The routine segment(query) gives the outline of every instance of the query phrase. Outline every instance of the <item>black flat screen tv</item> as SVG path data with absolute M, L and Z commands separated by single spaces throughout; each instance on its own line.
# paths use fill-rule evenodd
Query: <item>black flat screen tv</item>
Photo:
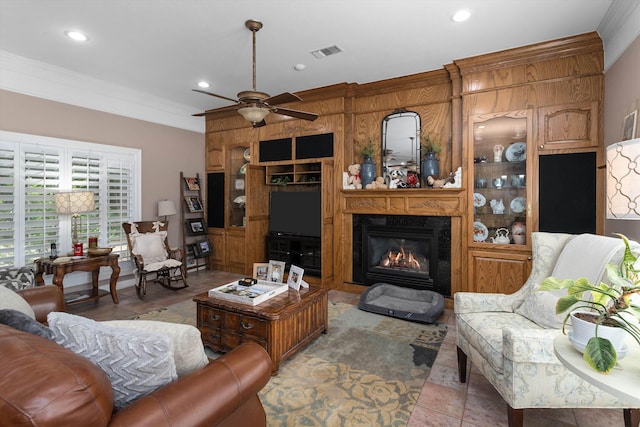
M 316 237 L 321 237 L 322 212 L 321 205 L 321 192 L 272 192 L 270 195 L 270 215 L 269 232 L 273 235 L 290 235 Z

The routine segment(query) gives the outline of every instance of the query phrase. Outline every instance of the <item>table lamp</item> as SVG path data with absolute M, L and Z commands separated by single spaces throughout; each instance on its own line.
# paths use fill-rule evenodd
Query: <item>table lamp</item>
M 167 216 L 175 215 L 177 213 L 175 205 L 173 201 L 174 200 L 162 200 L 158 202 L 158 217 L 164 216 L 164 221 L 167 221 Z
M 72 227 L 72 240 L 73 244 L 78 243 L 77 226 L 77 220 L 80 216 L 81 213 L 91 212 L 95 210 L 94 193 L 90 191 L 84 191 L 82 192 L 60 192 L 55 195 L 56 213 L 61 214 L 72 215 L 73 220 Z

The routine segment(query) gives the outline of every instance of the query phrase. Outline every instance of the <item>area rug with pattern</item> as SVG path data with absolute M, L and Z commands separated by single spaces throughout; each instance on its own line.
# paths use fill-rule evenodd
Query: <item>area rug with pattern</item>
M 415 323 L 362 311 L 353 305 L 329 302 L 329 333 L 322 334 L 307 347 L 281 364 L 278 375 L 273 377 L 259 394 L 266 411 L 269 426 L 406 426 L 447 330 L 446 325 L 430 325 Z M 195 325 L 196 304 L 190 300 L 136 317 L 140 319 L 166 321 Z

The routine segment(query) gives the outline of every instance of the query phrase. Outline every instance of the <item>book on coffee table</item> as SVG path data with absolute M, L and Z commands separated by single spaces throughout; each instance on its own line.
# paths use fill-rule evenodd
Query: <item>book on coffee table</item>
M 208 296 L 211 297 L 251 305 L 257 305 L 277 295 L 287 291 L 289 287 L 286 283 L 281 283 L 258 280 L 256 284 L 249 286 L 239 284 L 237 281 L 212 289 L 208 291 Z

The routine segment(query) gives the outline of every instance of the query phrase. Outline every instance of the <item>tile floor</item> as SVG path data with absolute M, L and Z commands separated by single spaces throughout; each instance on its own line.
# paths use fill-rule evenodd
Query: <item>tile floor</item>
M 453 311 L 446 309 L 439 321 L 449 326 L 449 330 L 425 384 L 407 427 L 450 427 L 507 426 L 506 405 L 503 399 L 476 369 L 472 366 L 469 381 L 465 384 L 458 382 L 455 337 L 455 323 Z M 215 271 L 203 271 L 188 274 L 189 287 L 179 291 L 171 291 L 153 283 L 148 284 L 147 295 L 142 300 L 137 297 L 134 287 L 118 290 L 119 305 L 113 304 L 109 296 L 105 296 L 98 302 L 90 302 L 66 307 L 68 312 L 99 320 L 124 319 L 182 301 L 186 298 L 241 277 L 237 274 Z M 532 409 L 524 411 L 524 427 L 562 427 L 567 426 L 590 427 L 611 427 L 624 425 L 622 410 L 580 409 Z M 357 304 L 360 295 L 331 290 L 329 294 L 330 301 Z

